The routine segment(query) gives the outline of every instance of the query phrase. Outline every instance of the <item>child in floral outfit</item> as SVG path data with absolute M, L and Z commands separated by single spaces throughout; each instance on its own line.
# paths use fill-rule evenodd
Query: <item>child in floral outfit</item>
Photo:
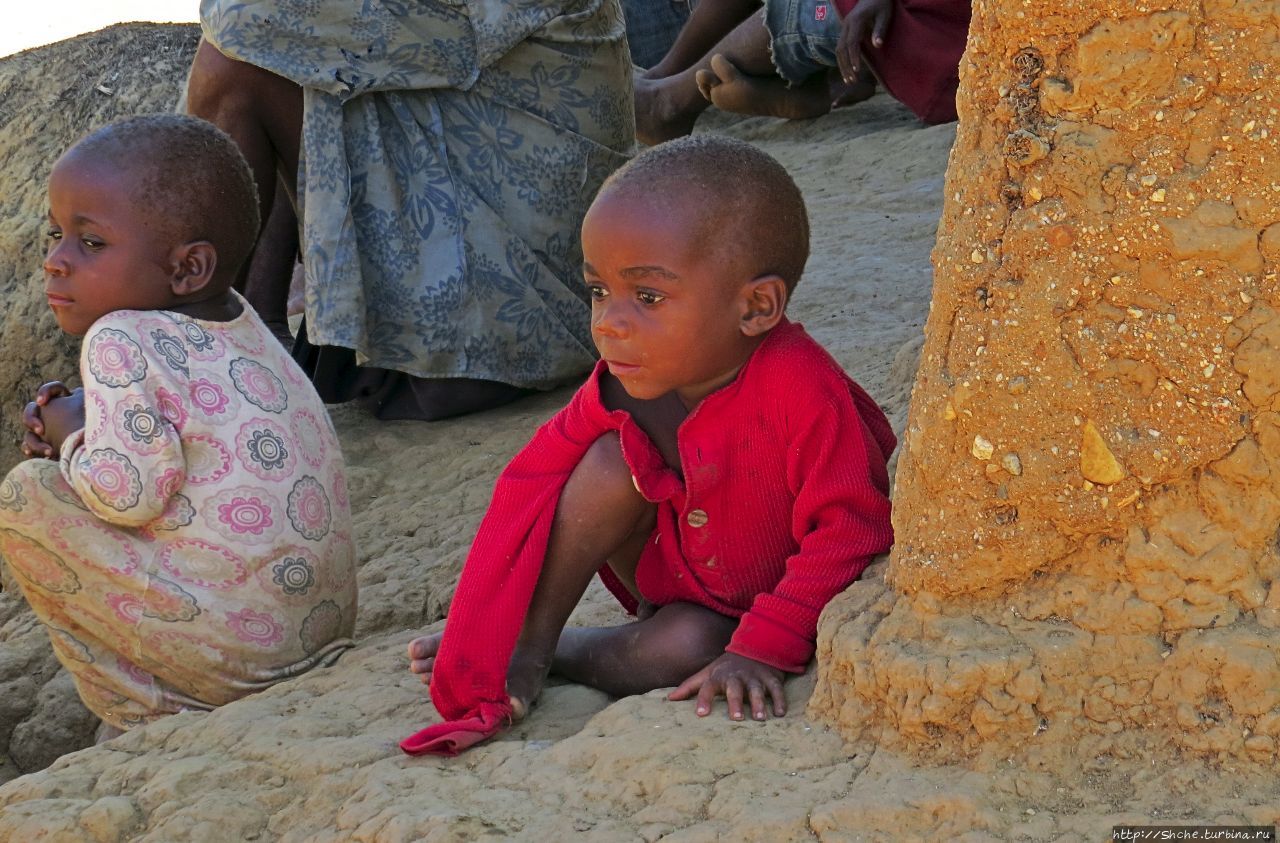
M 82 390 L 46 383 L 24 412 L 26 456 L 0 486 L 0 552 L 51 638 L 56 655 L 72 675 L 85 704 L 109 726 L 123 730 L 178 710 L 207 710 L 334 659 L 349 645 L 356 609 L 353 544 L 340 448 L 324 407 L 306 378 L 254 312 L 231 287 L 257 236 L 258 218 L 253 178 L 231 139 L 207 123 L 179 115 L 153 115 L 110 124 L 81 140 L 58 161 L 50 176 L 49 248 L 44 262 L 46 294 L 60 328 L 83 338 L 80 367 Z

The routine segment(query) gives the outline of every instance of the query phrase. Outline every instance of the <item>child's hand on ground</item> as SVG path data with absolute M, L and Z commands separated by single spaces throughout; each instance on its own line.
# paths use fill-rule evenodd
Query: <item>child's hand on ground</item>
M 861 47 L 868 37 L 873 48 L 882 48 L 894 11 L 893 0 L 861 0 L 853 10 L 843 18 L 836 48 L 836 59 L 843 80 L 850 85 L 858 80 L 861 62 Z
M 766 695 L 772 698 L 774 715 L 780 717 L 786 714 L 786 700 L 783 688 L 783 672 L 771 666 L 743 656 L 727 652 L 687 679 L 667 696 L 669 700 L 685 700 L 696 694 L 696 712 L 698 716 L 707 716 L 711 711 L 714 699 L 721 694 L 726 698 L 729 718 L 741 721 L 744 717 L 744 700 L 749 701 L 752 718 L 756 720 L 767 720 Z
M 23 422 L 28 429 L 23 441 L 23 451 L 26 455 L 57 459 L 60 448 L 67 436 L 84 426 L 84 402 L 82 389 L 69 390 L 63 383 L 55 381 L 43 385 L 24 411 Z

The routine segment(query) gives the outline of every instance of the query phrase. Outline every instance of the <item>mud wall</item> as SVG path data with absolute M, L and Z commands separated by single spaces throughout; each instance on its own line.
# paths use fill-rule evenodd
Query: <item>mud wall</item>
M 1083 745 L 1100 750 L 1141 752 L 1156 744 L 1230 757 L 1274 761 L 1280 730 L 1280 287 L 1280 3 L 1270 0 L 1170 0 L 1141 4 L 1112 0 L 976 0 L 968 50 L 962 64 L 958 137 L 949 162 L 944 213 L 936 248 L 934 297 L 897 475 L 894 548 L 886 581 L 859 585 L 829 608 L 820 633 L 821 678 L 810 709 L 854 737 L 874 737 L 940 754 Z

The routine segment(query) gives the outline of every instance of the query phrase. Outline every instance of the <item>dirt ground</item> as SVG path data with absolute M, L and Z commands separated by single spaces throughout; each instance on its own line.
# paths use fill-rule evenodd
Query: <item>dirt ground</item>
M 183 714 L 52 762 L 51 755 L 85 746 L 90 722 L 51 661 L 41 633 L 10 591 L 0 595 L 0 740 L 0 782 L 0 840 L 97 841 L 378 841 L 499 839 L 668 840 L 1099 840 L 1120 823 L 1275 823 L 1280 817 L 1280 788 L 1274 775 L 1177 756 L 1086 755 L 1047 767 L 1032 755 L 932 766 L 869 741 L 851 744 L 805 713 L 815 670 L 787 684 L 792 714 L 761 724 L 695 717 L 691 705 L 666 702 L 661 692 L 617 701 L 579 685 L 553 684 L 527 722 L 458 759 L 407 758 L 395 742 L 436 718 L 421 685 L 405 669 L 403 645 L 418 630 L 438 628 L 471 537 L 500 467 L 570 393 L 563 390 L 492 412 L 443 423 L 379 423 L 352 407 L 333 408 L 347 459 L 361 569 L 360 644 L 337 664 L 207 714 Z M 883 405 L 898 432 L 903 429 L 930 298 L 930 262 L 953 126 L 923 128 L 901 107 L 881 95 L 852 109 L 810 122 L 704 117 L 699 130 L 725 132 L 760 145 L 787 165 L 805 193 L 813 223 L 813 257 L 790 310 Z M 112 80 L 138 108 L 158 108 L 179 87 L 191 30 L 126 27 L 0 61 L 0 100 L 18 112 L 0 121 L 1 280 L 16 312 L 36 275 L 42 180 L 54 151 L 109 114 L 96 107 L 94 60 L 120 43 L 132 79 Z M 33 306 L 0 333 L 5 407 L 15 407 L 39 380 L 69 372 L 67 345 L 50 345 L 50 320 Z M 573 622 L 609 623 L 623 620 L 603 589 L 593 586 Z M 872 600 L 884 588 L 881 563 L 842 600 Z M 54 127 L 31 114 L 60 108 L 77 117 Z

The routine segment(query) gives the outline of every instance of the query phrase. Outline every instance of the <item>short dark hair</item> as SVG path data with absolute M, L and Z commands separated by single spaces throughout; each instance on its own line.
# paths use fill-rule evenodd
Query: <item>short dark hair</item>
M 73 145 L 66 155 L 87 155 L 108 160 L 134 178 L 133 198 L 158 218 L 160 229 L 177 242 L 205 239 L 213 244 L 218 256 L 218 276 L 233 279 L 254 248 L 260 226 L 258 195 L 252 171 L 232 138 L 213 124 L 192 116 L 170 113 L 157 113 L 124 118 L 98 128 Z
M 614 173 L 602 185 L 600 193 L 638 190 L 660 202 L 695 190 L 708 208 L 708 235 L 718 228 L 719 253 L 727 251 L 737 259 L 746 258 L 755 275 L 777 274 L 792 291 L 801 276 L 809 254 L 809 224 L 802 193 L 784 167 L 771 156 L 751 144 L 725 136 L 705 133 L 680 138 L 645 149 Z

